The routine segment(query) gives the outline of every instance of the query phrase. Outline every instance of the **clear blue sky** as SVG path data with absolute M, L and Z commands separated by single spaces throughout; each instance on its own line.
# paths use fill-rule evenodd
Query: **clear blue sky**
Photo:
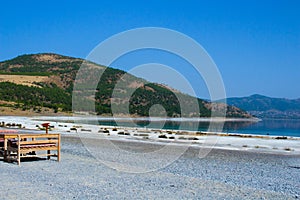
M 6 60 L 22 54 L 52 52 L 77 57 L 85 58 L 92 49 L 100 42 L 114 34 L 133 28 L 152 26 L 170 28 L 181 32 L 191 37 L 201 44 L 211 56 L 217 65 L 222 75 L 226 88 L 227 96 L 245 96 L 257 93 L 274 97 L 300 98 L 300 1 L 296 0 L 254 1 L 234 1 L 230 0 L 222 1 L 166 1 L 162 0 L 142 1 L 70 1 L 61 0 L 43 1 L 12 1 L 1 1 L 0 24 L 0 60 Z M 117 64 L 127 70 L 125 66 L 129 61 L 121 62 Z M 197 96 L 207 97 L 205 93 Z

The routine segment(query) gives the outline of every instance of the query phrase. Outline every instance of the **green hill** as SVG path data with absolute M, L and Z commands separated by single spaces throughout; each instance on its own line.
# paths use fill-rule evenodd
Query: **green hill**
M 3 101 L 0 106 L 12 106 L 17 109 L 34 109 L 38 113 L 41 107 L 46 107 L 51 109 L 55 112 L 62 111 L 72 111 L 72 94 L 74 82 L 76 75 L 84 60 L 50 53 L 39 54 L 23 55 L 10 60 L 0 62 L 0 76 L 6 75 L 5 78 L 0 79 L 0 101 Z M 177 96 L 182 97 L 185 105 L 189 105 L 195 98 L 171 89 L 163 85 L 148 82 L 140 78 L 129 75 L 131 81 L 139 85 L 139 88 L 134 91 L 130 99 L 129 109 L 131 114 L 135 116 L 148 116 L 150 107 L 156 104 L 161 104 L 165 109 L 169 117 L 182 117 Z M 115 85 L 126 72 L 116 69 L 95 64 L 96 63 L 86 62 L 91 68 L 96 67 L 103 70 L 105 69 L 96 90 L 95 98 L 88 98 L 84 99 L 85 102 L 92 101 L 95 103 L 96 113 L 100 115 L 111 115 L 111 98 Z M 194 108 L 189 108 L 190 112 L 187 117 L 209 117 L 211 113 L 211 103 L 200 99 L 196 99 L 199 103 L 200 113 L 193 113 Z M 252 116 L 235 107 L 221 104 L 218 107 L 219 111 L 225 107 L 227 108 L 227 117 L 236 117 L 247 118 Z M 13 76 L 22 80 L 23 76 L 31 75 L 30 81 L 17 83 L 13 81 Z M 130 89 L 130 85 L 122 85 L 124 91 Z M 89 85 L 82 85 L 79 87 L 84 87 L 87 92 Z M 91 77 L 95 76 L 92 71 L 86 76 Z M 79 106 L 83 111 L 86 111 L 83 104 Z M 118 104 L 123 104 L 122 99 L 119 99 Z

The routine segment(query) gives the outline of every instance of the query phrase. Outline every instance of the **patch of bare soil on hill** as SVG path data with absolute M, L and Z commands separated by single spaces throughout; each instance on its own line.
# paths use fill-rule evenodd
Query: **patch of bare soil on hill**
M 9 82 L 21 85 L 30 86 L 41 87 L 35 83 L 49 83 L 53 82 L 54 83 L 60 87 L 64 86 L 63 85 L 60 80 L 59 77 L 55 76 L 49 76 L 51 77 L 45 76 L 38 76 L 20 75 L 0 75 L 0 82 Z
M 38 86 L 33 82 L 47 82 L 49 78 L 46 76 L 37 76 L 19 75 L 0 75 L 0 82 L 9 82 L 22 85 L 31 86 Z

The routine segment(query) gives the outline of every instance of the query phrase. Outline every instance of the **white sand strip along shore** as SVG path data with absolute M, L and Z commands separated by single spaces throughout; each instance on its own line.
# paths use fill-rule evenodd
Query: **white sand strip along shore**
M 89 119 L 78 120 L 78 118 L 69 116 L 65 117 L 18 117 L 14 116 L 8 117 L 4 117 L 0 117 L 0 122 L 4 122 L 6 124 L 22 124 L 22 128 L 15 126 L 10 126 L 10 128 L 18 129 L 21 132 L 27 132 L 38 131 L 42 132 L 40 124 L 45 123 L 44 119 L 50 121 L 53 128 L 49 131 L 67 135 L 76 133 L 81 137 L 98 139 L 121 140 L 129 140 L 127 141 L 137 140 L 146 143 L 162 143 L 160 144 L 170 143 L 173 145 L 185 145 L 199 147 L 234 150 L 261 152 L 270 153 L 278 153 L 288 155 L 296 155 L 300 154 L 300 138 L 296 137 L 264 136 L 243 134 L 219 133 L 215 133 L 194 131 L 172 130 L 151 129 L 143 128 L 118 127 L 83 124 L 81 123 Z

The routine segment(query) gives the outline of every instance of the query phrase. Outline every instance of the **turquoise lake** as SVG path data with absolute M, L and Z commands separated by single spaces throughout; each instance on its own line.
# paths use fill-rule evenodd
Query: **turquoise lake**
M 242 121 L 227 122 L 224 124 L 222 132 L 227 133 L 257 134 L 258 135 L 266 135 L 285 136 L 300 137 L 300 120 L 284 120 L 267 119 L 257 122 L 240 122 Z M 154 121 L 150 123 L 148 120 L 136 120 L 134 126 L 140 127 L 151 128 L 159 128 L 175 130 L 181 129 L 182 130 L 203 131 L 207 131 L 209 126 L 209 122 L 183 121 L 185 122 L 173 121 L 168 121 L 164 122 L 158 121 Z M 117 123 L 113 120 L 109 120 L 98 120 L 98 125 L 106 125 L 115 126 L 119 125 L 132 127 L 134 125 L 128 122 L 122 121 Z

